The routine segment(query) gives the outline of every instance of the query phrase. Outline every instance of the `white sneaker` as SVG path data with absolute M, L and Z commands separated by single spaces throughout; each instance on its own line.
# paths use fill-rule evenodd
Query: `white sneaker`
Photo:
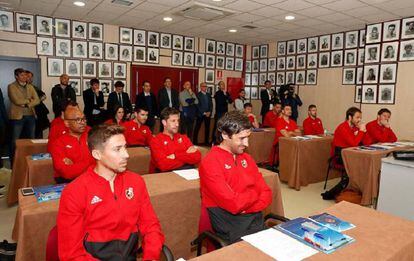
M 0 194 L 0 199 L 5 197 L 5 195 L 1 193 Z
M 0 185 L 0 191 L 4 191 L 5 189 L 5 185 Z

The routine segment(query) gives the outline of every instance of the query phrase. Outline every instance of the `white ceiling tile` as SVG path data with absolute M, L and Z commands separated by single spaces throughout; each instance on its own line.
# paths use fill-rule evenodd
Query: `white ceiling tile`
M 248 13 L 243 13 L 232 17 L 232 19 L 233 19 L 244 22 L 252 22 L 256 21 L 264 19 L 263 18 L 263 17 L 256 15 L 255 15 Z
M 281 21 L 270 18 L 265 18 L 267 19 L 260 20 L 253 23 L 255 26 L 264 27 L 275 27 L 281 24 L 282 23 Z
M 253 2 L 249 0 L 238 0 L 236 1 L 224 6 L 226 8 L 235 10 L 243 12 L 247 12 L 264 7 L 264 6 L 265 5 L 254 2 Z
M 323 5 L 329 3 L 335 2 L 339 0 L 304 0 L 307 2 L 318 5 Z
M 274 17 L 282 14 L 286 14 L 286 11 L 281 9 L 269 6 L 265 6 L 267 7 L 260 8 L 252 11 L 250 13 L 264 17 Z
M 326 15 L 318 16 L 318 19 L 328 22 L 334 22 L 338 20 L 342 20 L 349 19 L 351 20 L 355 18 L 352 17 L 338 12 L 337 13 Z
M 19 11 L 31 13 L 35 14 L 46 15 L 51 16 L 56 8 L 57 8 L 57 4 L 55 3 L 48 4 L 43 2 L 37 2 L 39 3 L 27 1 L 24 4 L 22 3 L 19 8 Z
M 413 7 L 409 8 L 406 8 L 398 9 L 392 12 L 397 15 L 398 15 L 402 18 L 403 17 L 408 17 L 413 16 L 414 12 L 414 8 Z
M 119 13 L 111 12 L 90 12 L 88 15 L 88 19 L 89 19 L 92 21 L 100 23 L 107 23 L 109 24 L 114 20 L 119 17 Z
M 302 10 L 296 11 L 297 13 L 311 17 L 317 17 L 323 15 L 331 14 L 335 12 L 329 9 L 317 6 L 309 8 Z
M 292 22 L 295 24 L 303 26 L 304 25 L 309 26 L 313 26 L 318 25 L 326 22 L 316 19 L 308 18 L 306 19 L 301 20 L 297 22 L 296 21 L 296 20 Z
M 197 2 L 205 4 L 212 6 L 224 6 L 236 1 L 238 0 L 224 0 L 217 2 L 215 2 L 211 0 L 198 0 L 195 2 Z
M 309 8 L 315 6 L 314 4 L 306 2 L 302 0 L 291 0 L 280 3 L 274 4 L 272 6 L 283 9 L 289 11 L 295 11 L 304 9 Z
M 381 22 L 389 20 L 391 20 L 399 18 L 399 16 L 394 14 L 383 14 L 380 16 L 374 15 L 364 16 L 363 19 L 369 23 L 374 23 Z
M 378 17 L 382 17 L 380 16 L 387 13 L 386 12 L 382 10 L 375 7 L 370 6 L 366 6 L 366 7 L 352 9 L 347 11 L 347 13 L 351 14 L 354 17 L 360 17 L 362 18 L 366 16 L 373 15 L 377 15 Z
M 224 27 L 238 26 L 242 24 L 242 22 L 237 20 L 229 19 L 222 19 L 215 22 L 214 22 L 215 24 L 220 25 Z
M 153 3 L 145 2 L 140 4 L 133 9 L 143 11 L 148 11 L 156 13 L 162 13 L 167 11 L 171 9 L 171 6 L 162 5 L 155 3 Z
M 414 7 L 414 1 L 410 0 L 391 0 L 393 1 L 389 1 L 382 3 L 376 4 L 375 6 L 384 10 L 387 11 L 399 9 L 406 8 Z M 412 13 L 411 15 L 413 15 Z
M 344 11 L 356 8 L 359 8 L 367 6 L 366 4 L 361 2 L 357 0 L 342 0 L 338 1 L 330 3 L 323 5 L 323 7 L 333 10 L 338 11 Z
M 147 0 L 147 2 L 151 3 L 155 3 L 169 6 L 174 7 L 178 6 L 185 3 L 189 1 L 190 0 Z
M 268 5 L 284 2 L 289 0 L 251 0 L 254 2 L 262 4 Z

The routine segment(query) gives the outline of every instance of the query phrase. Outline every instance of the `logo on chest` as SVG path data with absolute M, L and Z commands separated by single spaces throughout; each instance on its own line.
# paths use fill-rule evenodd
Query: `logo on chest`
M 70 145 L 66 145 L 66 149 L 67 148 L 71 149 L 73 147 Z
M 225 169 L 231 169 L 231 165 L 225 164 L 224 165 Z
M 125 194 L 127 199 L 131 200 L 134 196 L 133 188 L 132 187 L 128 187 L 130 188 L 126 189 Z
M 135 131 L 137 129 L 134 127 L 133 126 L 132 131 Z
M 167 145 L 169 143 L 166 141 L 164 141 L 164 145 Z
M 248 165 L 246 160 L 242 159 L 244 160 L 241 160 L 241 164 L 243 168 L 247 168 Z
M 95 195 L 92 199 L 91 201 L 91 205 L 93 205 L 97 203 L 102 202 L 102 199 Z
M 183 139 L 182 141 L 182 138 L 179 138 L 178 141 L 178 143 L 182 143 Z
M 145 130 L 143 130 L 142 133 L 146 134 L 148 132 Z

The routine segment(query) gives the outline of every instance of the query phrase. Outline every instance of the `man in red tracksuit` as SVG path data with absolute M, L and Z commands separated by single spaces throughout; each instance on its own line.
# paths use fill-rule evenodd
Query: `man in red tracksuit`
M 265 182 L 254 160 L 251 156 L 244 152 L 248 145 L 248 141 L 251 131 L 251 125 L 246 115 L 239 111 L 232 111 L 225 114 L 218 122 L 218 138 L 219 145 L 213 147 L 207 155 L 201 162 L 199 169 L 200 181 L 200 187 L 202 202 L 202 212 L 200 220 L 200 230 L 207 230 L 212 228 L 218 235 L 231 243 L 239 241 L 242 236 L 253 233 L 264 229 L 262 211 L 272 203 L 272 192 Z
M 246 114 L 253 128 L 259 128 L 260 126 L 258 122 L 257 118 L 252 112 L 252 104 L 250 103 L 246 103 L 243 105 L 245 116 Z
M 152 138 L 153 138 L 152 133 L 149 127 L 144 124 L 148 118 L 148 111 L 142 108 L 135 108 L 134 114 L 135 118 L 123 124 L 125 129 L 125 133 L 124 133 L 127 144 L 128 147 L 135 146 L 148 146 Z
M 63 114 L 67 107 L 77 107 L 78 109 L 78 104 L 75 102 L 71 101 L 64 104 L 62 110 L 61 115 L 60 115 L 53 120 L 52 121 L 50 125 L 48 140 L 47 151 L 50 152 L 52 147 L 53 142 L 62 135 L 68 132 L 70 130 L 66 126 L 63 119 Z
M 313 105 L 309 105 L 308 110 L 308 118 L 306 118 L 303 122 L 303 129 L 304 135 L 320 135 L 324 133 L 324 130 L 322 122 L 317 116 L 317 110 L 316 105 L 311 104 Z
M 70 260 L 136 260 L 138 245 L 138 235 L 142 236 L 143 260 L 158 260 L 164 240 L 159 221 L 154 211 L 144 182 L 141 176 L 127 170 L 127 160 L 129 156 L 126 147 L 126 143 L 123 133 L 123 127 L 116 125 L 102 125 L 94 127 L 91 131 L 88 138 L 88 144 L 96 163 L 88 168 L 82 175 L 65 187 L 61 197 L 57 219 L 58 239 L 58 253 L 61 261 Z
M 275 128 L 277 119 L 280 117 L 282 109 L 282 106 L 280 102 L 278 101 L 277 101 L 273 103 L 273 107 L 272 110 L 268 111 L 265 116 L 263 124 L 263 127 L 274 128 Z
M 64 113 L 64 122 L 69 131 L 61 136 L 52 143 L 50 150 L 53 162 L 54 171 L 54 176 L 57 183 L 68 183 L 84 172 L 94 161 L 88 148 L 87 139 L 89 129 L 86 125 L 86 119 L 81 110 L 77 107 L 67 107 Z
M 377 119 L 370 122 L 366 125 L 367 133 L 363 140 L 364 145 L 370 145 L 375 143 L 386 142 L 396 142 L 397 138 L 395 134 L 392 130 L 390 126 L 390 121 L 391 113 L 388 109 L 384 108 L 379 110 L 377 115 Z
M 184 169 L 193 168 L 195 164 L 199 163 L 201 159 L 201 152 L 194 146 L 186 135 L 178 133 L 179 129 L 180 112 L 176 108 L 167 107 L 161 111 L 161 121 L 164 128 L 163 132 L 154 137 L 150 142 L 151 158 L 149 173 L 166 172 L 179 169 Z

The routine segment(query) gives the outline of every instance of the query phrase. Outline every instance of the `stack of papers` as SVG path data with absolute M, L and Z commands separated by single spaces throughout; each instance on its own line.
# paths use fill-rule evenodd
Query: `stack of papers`
M 303 137 L 308 137 L 309 138 L 314 139 L 323 138 L 321 136 L 313 135 L 306 135 Z
M 48 143 L 48 139 L 32 139 L 31 142 L 36 144 L 37 143 Z
M 174 173 L 187 180 L 195 180 L 199 179 L 199 173 L 197 169 L 187 169 L 185 170 L 177 170 L 173 171 Z
M 37 187 L 34 187 L 34 193 L 36 198 L 39 203 L 42 202 L 59 199 L 63 190 L 66 185 L 67 184 L 60 184 L 56 185 L 53 185 Z
M 39 154 L 34 154 L 31 156 L 32 160 L 40 160 L 51 159 L 51 154 L 47 153 L 37 153 Z
M 401 146 L 414 146 L 414 142 L 409 142 L 401 141 L 397 141 L 399 142 L 395 142 L 394 144 L 400 147 Z

